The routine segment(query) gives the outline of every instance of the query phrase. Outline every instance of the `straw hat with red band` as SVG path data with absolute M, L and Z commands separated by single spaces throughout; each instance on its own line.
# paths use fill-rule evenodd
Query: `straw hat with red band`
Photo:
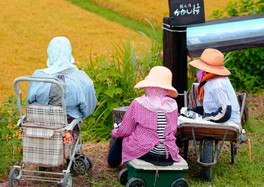
M 224 67 L 224 56 L 220 51 L 216 49 L 209 48 L 204 50 L 200 57 L 200 59 L 189 62 L 190 65 L 204 71 L 218 75 L 221 75 L 226 76 L 231 74 L 229 70 L 228 69 Z
M 172 75 L 171 71 L 167 68 L 163 66 L 154 66 L 150 71 L 147 77 L 143 80 L 137 83 L 134 87 L 135 88 L 155 87 L 166 89 L 170 91 L 169 96 L 173 97 L 177 97 L 178 95 L 178 94 L 177 90 L 173 87 L 172 86 Z

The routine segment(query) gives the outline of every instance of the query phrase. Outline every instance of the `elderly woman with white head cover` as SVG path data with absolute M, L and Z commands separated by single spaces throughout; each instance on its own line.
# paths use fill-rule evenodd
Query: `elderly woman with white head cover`
M 49 44 L 47 51 L 48 56 L 47 63 L 48 68 L 37 70 L 35 71 L 32 76 L 37 77 L 48 77 L 57 78 L 61 81 L 65 83 L 65 95 L 66 107 L 67 113 L 69 118 L 84 118 L 92 114 L 97 104 L 97 100 L 95 95 L 95 91 L 93 82 L 85 72 L 78 69 L 74 64 L 74 59 L 72 55 L 72 48 L 69 40 L 66 37 L 60 36 L 52 39 Z M 30 104 L 36 103 L 41 104 L 59 104 L 59 98 L 56 97 L 56 85 L 48 84 L 40 82 L 32 82 L 30 85 L 27 101 Z

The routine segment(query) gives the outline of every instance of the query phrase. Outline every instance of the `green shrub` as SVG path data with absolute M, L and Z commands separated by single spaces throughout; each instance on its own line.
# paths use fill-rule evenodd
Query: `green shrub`
M 234 87 L 238 91 L 252 93 L 256 93 L 261 91 L 264 87 L 263 71 L 264 69 L 264 47 L 255 48 L 243 50 L 239 50 L 227 53 L 225 58 L 226 66 L 231 72 L 230 79 Z M 212 17 L 217 19 L 225 17 L 246 15 L 253 14 L 264 13 L 264 0 L 258 0 L 254 1 L 250 0 L 236 0 L 238 1 L 228 3 L 228 5 L 224 8 L 213 12 Z
M 235 1 L 230 2 L 222 9 L 214 10 L 211 16 L 210 17 L 218 19 L 221 18 L 226 17 L 230 17 L 255 14 L 263 13 L 264 11 L 264 0 L 237 0 Z
M 228 53 L 225 60 L 226 66 L 233 73 L 229 76 L 233 85 L 236 89 L 236 90 L 244 92 L 245 91 L 249 93 L 255 93 L 259 92 L 264 89 L 264 81 L 263 77 L 264 65 L 264 47 L 260 47 L 262 48 L 254 48 L 246 50 L 236 51 Z
M 143 79 L 151 67 L 162 64 L 162 57 L 160 56 L 161 46 L 162 42 L 158 42 L 158 35 L 153 28 L 152 38 L 150 38 L 145 35 L 149 40 L 150 44 L 143 46 L 140 52 L 137 52 L 133 42 L 129 40 L 126 42 L 122 42 L 115 44 L 115 50 L 112 56 L 101 56 L 91 57 L 89 62 L 86 67 L 82 67 L 94 82 L 98 104 L 95 111 L 92 116 L 86 119 L 85 120 L 82 126 L 83 130 L 82 132 L 84 140 L 100 141 L 109 140 L 113 122 L 113 115 L 112 113 L 113 109 L 122 106 L 128 106 L 133 99 L 143 93 L 141 89 L 134 89 L 134 86 L 138 81 Z
M 10 167 L 12 167 L 14 163 L 14 162 L 18 161 L 21 157 L 21 133 L 20 129 L 16 124 L 18 120 L 18 113 L 15 100 L 14 98 L 9 97 L 8 100 L 1 103 L 0 108 L 0 145 L 1 149 L 0 154 L 0 177 L 7 175 L 9 171 Z

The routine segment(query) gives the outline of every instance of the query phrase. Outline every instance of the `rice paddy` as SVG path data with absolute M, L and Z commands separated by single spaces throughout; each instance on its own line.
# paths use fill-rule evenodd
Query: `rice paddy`
M 135 41 L 136 45 L 140 46 L 140 43 L 148 41 L 138 33 L 121 25 L 103 18 L 98 15 L 87 11 L 65 0 L 46 0 L 40 1 L 28 0 L 26 1 L 16 0 L 10 1 L 0 1 L 0 28 L 1 32 L 0 39 L 0 61 L 1 65 L 0 70 L 0 102 L 8 98 L 8 96 L 14 95 L 12 84 L 14 79 L 19 76 L 26 75 L 31 75 L 35 69 L 40 69 L 45 68 L 47 59 L 46 52 L 49 41 L 54 37 L 59 35 L 63 35 L 68 37 L 72 43 L 74 59 L 79 63 L 87 63 L 91 55 L 110 55 L 113 49 L 113 43 L 117 43 L 128 39 Z M 158 1 L 144 0 L 146 1 L 128 0 L 124 1 L 116 0 L 90 0 L 99 5 L 110 9 L 120 14 L 136 20 L 144 22 L 146 18 L 153 23 L 153 25 L 159 27 L 162 23 L 162 18 L 168 15 L 169 10 L 168 5 L 168 1 L 162 0 Z M 221 0 L 221 4 L 217 1 L 205 0 L 206 18 L 211 12 L 211 10 L 224 6 L 229 0 Z

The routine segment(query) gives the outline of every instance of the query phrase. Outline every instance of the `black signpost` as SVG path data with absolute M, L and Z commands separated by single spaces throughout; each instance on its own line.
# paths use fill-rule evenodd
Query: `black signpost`
M 172 26 L 170 20 L 170 18 L 165 17 L 163 21 L 163 30 L 164 28 L 163 36 L 163 60 L 164 66 L 170 69 L 173 75 L 172 84 L 172 86 L 176 88 L 178 92 L 179 96 L 176 99 L 178 106 L 179 110 L 183 105 L 184 107 L 184 93 L 187 89 L 187 59 L 186 36 L 186 26 Z
M 174 18 L 172 21 L 174 26 L 187 25 L 201 23 L 205 22 L 204 9 L 204 4 L 203 0 L 169 0 L 169 8 L 170 18 Z

